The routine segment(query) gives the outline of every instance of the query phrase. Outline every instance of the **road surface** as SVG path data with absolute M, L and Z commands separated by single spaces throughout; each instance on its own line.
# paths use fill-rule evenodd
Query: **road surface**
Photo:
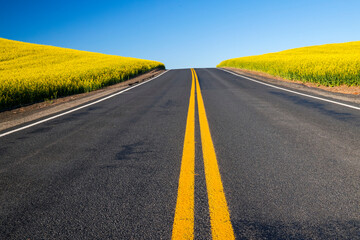
M 104 101 L 0 138 L 0 239 L 172 239 L 187 238 L 206 239 L 360 239 L 360 112 L 353 103 L 352 108 L 257 83 L 218 69 L 170 70 L 156 79 Z

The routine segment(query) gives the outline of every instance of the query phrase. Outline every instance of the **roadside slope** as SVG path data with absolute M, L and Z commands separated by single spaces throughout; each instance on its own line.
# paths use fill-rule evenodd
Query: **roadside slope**
M 142 74 L 124 82 L 119 83 L 96 90 L 91 92 L 78 94 L 43 102 L 37 103 L 7 111 L 0 112 L 0 131 L 7 129 L 13 128 L 17 126 L 25 124 L 59 113 L 90 103 L 120 92 L 134 85 L 149 81 L 158 77 L 166 72 L 165 70 L 155 69 L 152 71 Z
M 228 67 L 223 67 L 218 69 L 220 69 L 226 72 L 231 72 L 242 77 L 248 77 L 254 80 L 260 81 L 265 83 L 269 83 L 276 86 L 280 87 L 284 87 L 290 90 L 299 91 L 305 93 L 317 95 L 321 96 L 335 100 L 338 100 L 350 103 L 360 104 L 360 87 L 354 87 L 356 86 L 348 87 L 349 86 L 328 87 L 311 83 L 304 82 L 298 81 L 294 81 L 283 79 L 279 77 L 275 77 L 268 74 L 255 71 L 248 70 Z

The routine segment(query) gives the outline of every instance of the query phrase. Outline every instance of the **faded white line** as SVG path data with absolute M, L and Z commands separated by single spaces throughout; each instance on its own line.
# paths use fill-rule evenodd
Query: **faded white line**
M 79 110 L 90 106 L 101 102 L 106 100 L 123 93 L 137 87 L 149 82 L 157 78 L 171 70 L 168 70 L 155 77 L 144 82 L 138 84 L 134 86 L 127 88 L 126 89 L 108 96 L 100 99 L 96 101 L 76 108 L 57 115 L 44 119 L 28 125 L 9 131 L 2 134 L 0 134 L 0 137 L 3 137 L 10 134 L 29 128 L 51 120 L 68 114 Z
M 360 107 L 355 107 L 357 106 L 350 105 L 335 101 L 323 98 L 310 95 L 298 92 L 284 88 L 269 84 L 253 79 L 230 71 L 225 69 L 217 68 L 219 69 L 239 77 L 244 78 L 251 81 L 264 85 L 277 89 L 278 89 L 289 92 L 299 95 L 315 99 L 331 103 L 343 106 L 357 110 L 360 110 Z

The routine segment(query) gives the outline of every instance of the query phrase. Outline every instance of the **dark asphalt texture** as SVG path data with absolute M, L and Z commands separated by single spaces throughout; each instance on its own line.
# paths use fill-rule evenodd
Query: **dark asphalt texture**
M 0 138 L 0 239 L 170 239 L 176 204 L 177 192 L 191 83 L 191 73 L 189 69 L 170 71 L 152 81 L 105 101 L 30 128 Z M 360 239 L 360 111 L 294 94 L 249 81 L 217 69 L 196 69 L 199 80 L 233 226 L 237 239 Z M 211 235 L 204 170 L 202 159 L 199 123 L 196 115 L 195 239 L 210 239 Z

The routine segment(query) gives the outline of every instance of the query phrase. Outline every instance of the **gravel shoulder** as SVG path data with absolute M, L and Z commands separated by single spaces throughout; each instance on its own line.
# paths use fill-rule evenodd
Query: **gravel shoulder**
M 323 86 L 312 83 L 306 83 L 299 81 L 293 81 L 274 76 L 264 73 L 260 72 L 234 68 L 230 67 L 223 67 L 223 69 L 229 70 L 233 72 L 265 82 L 295 90 L 297 90 L 311 94 L 314 94 L 334 99 L 353 103 L 360 104 L 360 87 L 350 87 L 346 86 L 330 87 Z
M 0 112 L 0 131 L 10 128 L 54 114 L 61 112 L 98 99 L 103 97 L 114 93 L 124 89 L 128 87 L 148 80 L 160 74 L 166 70 L 156 69 L 146 73 L 142 74 L 136 77 L 129 80 L 94 91 L 86 93 L 78 94 L 56 99 L 49 101 L 42 102 L 19 108 L 14 109 L 8 111 Z

